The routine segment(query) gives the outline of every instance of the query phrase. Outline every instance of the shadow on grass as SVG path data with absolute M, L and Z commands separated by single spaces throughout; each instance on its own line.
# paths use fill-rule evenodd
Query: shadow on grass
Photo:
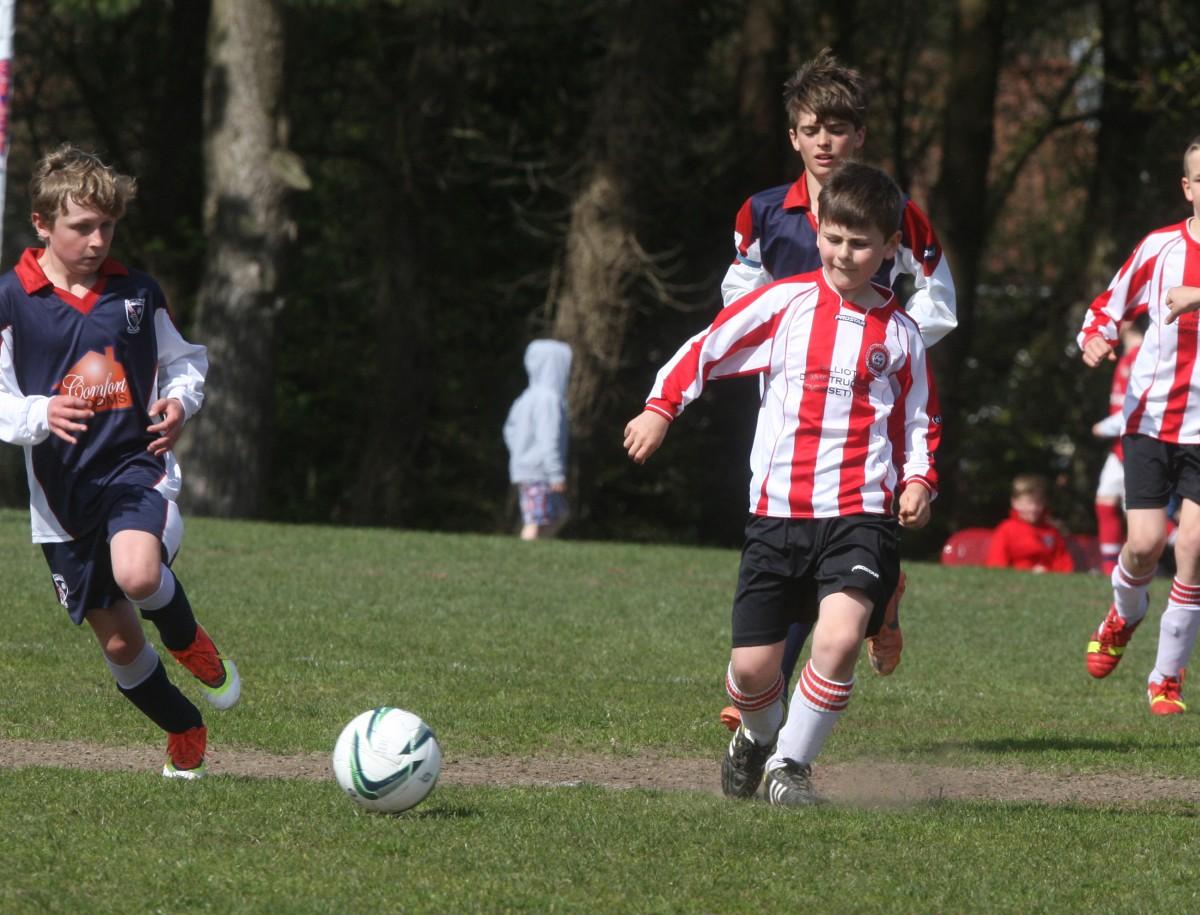
M 932 755 L 945 755 L 957 752 L 972 751 L 998 755 L 1047 753 L 1077 751 L 1092 751 L 1108 753 L 1143 753 L 1149 750 L 1169 750 L 1178 746 L 1178 741 L 1149 741 L 1140 737 L 1136 739 L 1127 737 L 1105 739 L 1089 738 L 1046 736 L 965 741 L 945 741 L 923 745 L 922 752 Z

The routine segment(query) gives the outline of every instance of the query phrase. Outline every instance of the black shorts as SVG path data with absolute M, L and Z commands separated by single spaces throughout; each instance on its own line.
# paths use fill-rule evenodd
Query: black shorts
M 774 644 L 784 639 L 791 623 L 815 621 L 821 599 L 852 587 L 864 591 L 874 606 L 866 634 L 878 633 L 887 604 L 897 585 L 900 570 L 896 520 L 868 514 L 843 517 L 816 519 L 784 519 L 753 516 L 748 521 L 732 615 L 732 645 L 738 647 Z
M 164 562 L 174 556 L 167 543 L 172 539 L 167 533 L 169 516 L 179 519 L 177 510 L 169 510 L 170 504 L 158 491 L 141 486 L 119 485 L 111 488 L 106 495 L 106 521 L 82 537 L 70 541 L 41 544 L 50 572 L 57 599 L 77 626 L 82 623 L 88 610 L 109 607 L 125 596 L 114 580 L 109 544 L 115 534 L 123 529 L 150 532 L 164 542 L 163 550 Z
M 1131 434 L 1122 437 L 1125 477 L 1125 508 L 1130 509 L 1153 509 L 1166 507 L 1173 491 L 1181 497 L 1200 503 L 1200 445 L 1184 445 L 1165 442 L 1147 435 Z

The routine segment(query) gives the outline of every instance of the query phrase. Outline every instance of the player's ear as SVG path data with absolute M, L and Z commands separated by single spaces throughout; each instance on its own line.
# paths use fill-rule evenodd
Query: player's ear
M 901 232 L 897 229 L 885 242 L 885 259 L 894 256 L 901 242 Z
M 44 242 L 48 241 L 48 237 L 52 229 L 52 225 L 47 225 L 40 214 L 36 212 L 31 212 L 31 223 L 38 235 L 40 241 Z

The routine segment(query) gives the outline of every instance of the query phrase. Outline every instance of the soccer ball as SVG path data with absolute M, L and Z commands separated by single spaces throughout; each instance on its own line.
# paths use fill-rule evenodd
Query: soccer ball
M 397 813 L 411 808 L 423 800 L 432 790 L 440 773 L 442 754 L 435 735 L 420 717 L 403 709 L 385 706 L 366 711 L 358 715 L 345 726 L 336 743 L 332 758 L 333 774 L 340 787 L 358 804 L 373 812 Z

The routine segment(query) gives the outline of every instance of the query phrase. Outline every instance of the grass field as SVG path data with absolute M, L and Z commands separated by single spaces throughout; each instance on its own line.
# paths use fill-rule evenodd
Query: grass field
M 1166 582 L 1154 584 L 1151 616 L 1113 677 L 1098 683 L 1084 674 L 1082 644 L 1106 607 L 1108 587 L 1098 576 L 1044 576 L 913 563 L 904 607 L 905 657 L 895 677 L 876 679 L 863 661 L 853 702 L 820 762 L 885 762 L 1085 778 L 1136 774 L 1197 785 L 1197 797 L 1136 801 L 1101 794 L 1082 804 L 930 799 L 912 803 L 779 811 L 758 803 L 731 803 L 707 790 L 619 790 L 596 787 L 514 787 L 441 784 L 421 807 L 395 818 L 363 815 L 327 780 L 213 774 L 196 784 L 165 783 L 153 767 L 88 772 L 48 753 L 47 766 L 0 769 L 0 912 L 457 912 L 461 911 L 690 912 L 1033 912 L 1196 910 L 1200 896 L 1200 716 L 1151 719 L 1143 696 Z M 718 760 L 729 735 L 716 722 L 728 649 L 728 607 L 739 559 L 735 551 L 570 542 L 527 544 L 505 538 L 221 522 L 193 519 L 176 569 L 205 625 L 240 664 L 245 692 L 237 709 L 207 715 L 211 745 L 289 755 L 329 752 L 341 726 L 359 711 L 384 703 L 413 709 L 435 728 L 449 761 L 600 755 L 619 769 L 625 759 Z M 162 735 L 120 700 L 87 632 L 73 628 L 56 602 L 39 549 L 30 545 L 24 512 L 0 512 L 0 547 L 8 558 L 0 604 L 0 741 L 76 741 L 112 747 L 162 747 Z

